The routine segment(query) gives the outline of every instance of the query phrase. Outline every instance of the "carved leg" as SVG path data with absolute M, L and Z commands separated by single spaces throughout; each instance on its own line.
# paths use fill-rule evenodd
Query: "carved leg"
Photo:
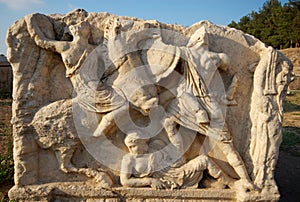
M 115 122 L 114 120 L 117 116 L 120 117 L 128 110 L 128 106 L 126 105 L 123 106 L 103 116 L 99 124 L 93 134 L 94 137 L 99 137 L 99 136 L 107 134 L 112 128 L 114 126 Z
M 71 162 L 72 157 L 76 149 L 76 145 L 72 145 L 69 147 L 61 147 L 56 149 L 58 150 L 55 151 L 59 166 L 62 171 L 66 173 L 71 173 L 71 172 L 75 173 L 79 173 L 91 178 L 93 178 L 99 183 L 101 187 L 105 187 L 108 188 L 112 186 L 113 182 L 109 175 L 101 171 L 98 171 L 91 168 L 76 168 Z
M 245 191 L 254 190 L 255 188 L 252 182 L 251 181 L 243 161 L 238 153 L 235 149 L 232 143 L 217 142 L 218 145 L 222 150 L 226 157 L 228 162 L 234 169 L 240 178 L 236 184 L 236 188 L 240 189 L 244 189 Z
M 234 99 L 234 95 L 235 95 L 238 84 L 238 78 L 236 74 L 233 76 L 233 77 L 232 81 L 229 87 L 228 88 L 226 93 L 227 97 L 228 100 L 232 100 Z
M 108 130 L 109 132 L 109 130 L 114 124 L 114 113 L 112 112 L 109 113 L 103 116 L 101 120 L 93 134 L 94 137 L 98 137 L 107 133 Z
M 230 177 L 225 173 L 211 160 L 207 157 L 207 165 L 208 173 L 213 177 L 219 181 L 217 182 L 221 182 L 224 185 L 231 187 L 233 186 L 235 180 L 234 179 Z
M 74 150 L 75 152 L 76 146 L 74 145 L 72 145 L 68 147 L 61 147 L 57 148 L 55 152 L 57 160 L 58 160 L 59 166 L 62 171 L 66 173 L 75 172 L 79 171 L 78 170 L 71 162 L 71 160 L 73 156 Z
M 234 95 L 235 95 L 238 84 L 238 78 L 235 74 L 230 85 L 227 90 L 226 95 L 222 97 L 222 100 L 223 104 L 227 105 L 228 106 L 232 106 L 237 105 L 237 101 L 234 99 Z
M 216 186 L 220 188 L 225 188 L 226 184 L 230 187 L 234 184 L 234 180 L 224 173 L 208 156 L 204 155 L 200 155 L 195 158 L 191 160 L 179 168 L 181 170 L 179 171 L 184 171 L 186 184 L 191 184 L 189 183 L 193 182 L 192 184 L 196 181 L 194 181 L 197 177 L 197 185 L 200 180 L 201 180 L 203 175 L 203 171 L 207 169 L 210 175 L 216 179 L 218 181 L 213 184 Z
M 180 160 L 175 162 L 173 166 L 176 167 L 178 167 L 185 163 L 185 160 L 183 156 L 184 153 L 183 142 L 182 138 L 180 134 L 177 130 L 176 128 L 177 124 L 175 117 L 172 116 L 167 118 L 164 121 L 164 127 L 167 133 L 168 137 L 170 141 L 176 149 L 177 151 L 175 155 L 175 158 Z

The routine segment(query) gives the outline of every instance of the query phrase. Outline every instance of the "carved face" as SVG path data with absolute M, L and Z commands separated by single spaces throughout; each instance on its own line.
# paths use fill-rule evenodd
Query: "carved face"
M 139 143 L 128 145 L 129 152 L 132 154 L 137 155 L 142 155 L 147 153 L 148 151 L 148 146 L 145 142 L 141 141 L 137 142 Z
M 140 155 L 148 153 L 148 139 L 142 139 L 138 133 L 139 132 L 130 132 L 132 133 L 128 133 L 124 141 L 130 153 L 136 155 Z
M 124 141 L 126 145 L 129 150 L 130 153 L 136 155 L 140 155 L 148 153 L 148 139 L 142 139 L 138 133 L 139 132 L 131 132 L 129 133 L 128 133 Z
M 158 106 L 158 98 L 154 98 L 156 97 L 152 98 L 148 100 L 144 100 L 144 102 L 142 102 L 142 104 L 138 107 L 140 107 L 142 111 L 141 111 L 143 115 L 148 115 L 150 111 L 151 108 Z M 143 100 L 142 98 L 141 100 Z

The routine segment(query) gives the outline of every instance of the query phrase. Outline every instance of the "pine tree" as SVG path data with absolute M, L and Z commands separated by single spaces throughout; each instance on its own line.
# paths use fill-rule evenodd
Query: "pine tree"
M 239 22 L 232 21 L 228 26 L 233 27 L 239 29 L 256 37 L 268 45 L 270 45 L 276 48 L 286 48 L 290 46 L 299 46 L 300 38 L 300 0 L 291 0 L 283 6 L 281 4 L 278 0 L 269 0 L 264 3 L 262 8 L 257 12 L 253 11 L 249 14 L 241 18 Z

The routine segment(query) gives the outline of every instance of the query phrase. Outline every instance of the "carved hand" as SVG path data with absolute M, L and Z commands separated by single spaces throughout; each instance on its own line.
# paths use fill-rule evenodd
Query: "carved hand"
M 165 189 L 166 187 L 166 186 L 163 182 L 158 179 L 154 178 L 152 178 L 151 181 L 151 185 L 150 186 L 155 189 Z

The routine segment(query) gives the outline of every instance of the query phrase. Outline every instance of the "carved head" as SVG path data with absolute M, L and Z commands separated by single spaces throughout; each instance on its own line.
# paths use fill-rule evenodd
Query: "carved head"
M 125 136 L 124 142 L 128 149 L 131 154 L 140 155 L 148 153 L 148 138 L 143 138 L 142 132 L 140 131 L 134 130 L 136 131 L 130 131 L 128 132 L 126 138 Z
M 150 111 L 151 108 L 159 106 L 158 105 L 158 98 L 156 86 L 152 85 L 147 85 L 135 91 L 129 99 L 130 101 L 136 109 L 137 109 L 144 115 L 148 115 Z
M 217 53 L 217 54 L 219 58 L 219 60 L 214 60 L 216 63 L 216 65 L 218 68 L 223 70 L 226 71 L 228 66 L 230 62 L 230 59 L 228 55 L 224 53 Z
M 90 33 L 90 24 L 88 22 L 84 21 L 83 21 L 79 23 L 74 25 L 69 26 L 69 29 L 71 33 L 73 36 L 77 36 L 88 37 Z

